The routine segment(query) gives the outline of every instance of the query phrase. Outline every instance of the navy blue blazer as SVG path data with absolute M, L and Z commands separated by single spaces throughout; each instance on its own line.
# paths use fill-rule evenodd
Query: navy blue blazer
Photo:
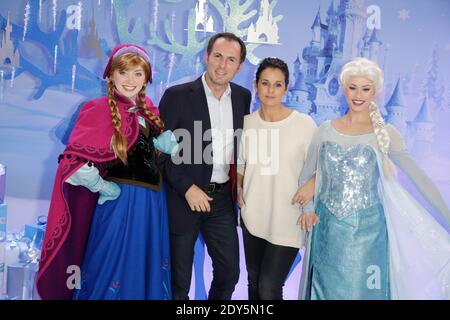
M 166 90 L 159 104 L 160 115 L 167 129 L 174 131 L 178 129 L 184 129 L 191 134 L 191 144 L 183 144 L 183 151 L 180 158 L 187 158 L 191 160 L 176 164 L 172 160 L 176 159 L 164 154 L 160 159 L 160 169 L 165 181 L 170 227 L 172 233 L 182 233 L 194 226 L 199 216 L 199 212 L 192 212 L 185 198 L 186 191 L 194 184 L 201 188 L 207 186 L 212 176 L 213 165 L 205 163 L 203 156 L 206 147 L 212 143 L 210 137 L 207 142 L 202 139 L 206 130 L 211 129 L 210 119 L 206 97 L 201 77 L 195 81 L 171 87 Z M 234 130 L 242 129 L 244 116 L 250 112 L 251 94 L 249 90 L 230 82 Z M 239 142 L 235 136 L 234 147 L 234 163 L 237 163 L 237 158 Z M 236 175 L 236 166 L 232 166 L 234 172 L 230 173 Z M 233 193 L 236 200 L 236 187 L 234 187 Z M 201 146 L 200 150 L 193 150 L 197 144 L 197 149 Z M 194 124 L 198 120 L 196 130 Z M 199 164 L 195 164 L 194 160 L 198 160 Z M 212 145 L 207 149 L 212 151 Z M 198 143 L 193 143 L 195 138 Z M 190 155 L 184 153 L 190 151 Z M 201 131 L 199 125 L 201 122 Z

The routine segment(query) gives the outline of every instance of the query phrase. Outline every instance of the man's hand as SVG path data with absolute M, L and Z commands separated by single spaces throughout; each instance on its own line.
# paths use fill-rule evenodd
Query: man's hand
M 203 212 L 210 212 L 211 208 L 209 202 L 213 200 L 213 199 L 208 196 L 204 191 L 194 184 L 186 191 L 185 197 L 192 211 Z

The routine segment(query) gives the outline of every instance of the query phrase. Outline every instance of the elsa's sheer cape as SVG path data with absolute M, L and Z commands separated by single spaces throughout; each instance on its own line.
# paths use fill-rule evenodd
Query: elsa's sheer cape
M 380 151 L 369 142 L 377 155 L 378 166 L 380 173 L 380 179 L 378 187 L 383 204 L 385 214 L 389 241 L 390 281 L 391 299 L 450 299 L 450 235 L 445 228 L 440 225 L 429 212 L 420 205 L 398 182 L 395 178 L 388 178 L 383 174 Z M 305 253 L 303 259 L 303 266 L 299 291 L 299 299 L 304 299 L 308 285 L 309 261 L 311 233 L 307 233 L 305 243 Z M 320 188 L 321 174 L 316 155 L 314 164 L 316 171 L 316 195 Z M 311 146 L 318 154 L 323 135 L 318 134 L 319 138 Z M 302 173 L 300 180 L 301 185 L 310 176 L 312 172 Z M 327 123 L 327 130 L 330 134 L 331 124 Z M 433 207 L 446 205 L 435 203 Z M 325 129 L 321 127 L 319 131 Z

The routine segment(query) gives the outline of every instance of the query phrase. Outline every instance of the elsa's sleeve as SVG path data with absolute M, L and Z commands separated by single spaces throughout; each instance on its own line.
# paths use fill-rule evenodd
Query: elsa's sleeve
M 391 141 L 389 155 L 394 162 L 406 173 L 420 192 L 435 210 L 439 212 L 442 217 L 450 224 L 450 211 L 447 205 L 439 191 L 431 180 L 417 164 L 411 156 L 408 151 L 401 135 L 393 126 L 389 125 L 388 124 L 387 129 L 389 133 Z

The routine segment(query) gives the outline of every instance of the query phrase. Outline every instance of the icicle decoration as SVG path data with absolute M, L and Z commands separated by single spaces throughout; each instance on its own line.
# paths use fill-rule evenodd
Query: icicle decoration
M 81 31 L 81 27 L 82 11 L 82 2 L 80 1 L 79 0 L 78 5 L 79 7 L 77 21 L 77 28 L 79 32 Z
M 229 5 L 228 0 L 225 0 L 225 5 L 224 16 L 222 20 L 223 20 L 223 32 L 226 32 L 227 20 L 228 22 L 229 14 Z
M 153 0 L 153 8 L 152 13 L 153 20 L 152 22 L 153 28 L 156 32 L 158 18 L 159 10 L 159 0 Z M 152 59 L 152 65 L 155 66 L 156 62 L 156 52 L 157 51 L 153 50 Z
M 57 62 L 57 57 L 58 45 L 55 45 L 54 52 L 53 70 L 54 74 L 56 74 Z
M 23 36 L 22 41 L 25 41 L 26 33 L 27 35 L 29 21 L 30 11 L 30 4 L 28 0 L 27 3 L 25 7 L 24 20 Z
M 207 30 L 208 14 L 208 1 L 205 1 L 204 5 L 204 9 L 203 24 L 204 24 L 203 27 L 204 36 L 206 39 Z
M 169 54 L 169 58 L 168 73 L 166 87 L 168 87 L 169 86 L 172 72 L 175 65 L 175 61 L 176 57 L 174 52 L 172 52 Z
M 102 6 L 101 5 L 101 0 L 98 0 L 98 7 Z
M 175 27 L 176 14 L 173 10 L 171 17 L 171 26 L 172 30 L 171 37 L 172 39 L 170 40 L 174 41 L 174 35 L 175 31 L 174 33 Z
M 15 67 L 12 67 L 11 75 L 10 88 L 13 88 L 14 84 L 15 75 L 16 69 Z
M 111 0 L 111 5 L 110 14 L 111 20 L 113 18 L 113 14 L 114 0 Z
M 159 1 L 157 0 L 153 0 L 153 10 L 152 15 L 153 19 L 152 23 L 153 25 L 153 29 L 156 30 L 157 26 L 158 16 L 159 12 Z
M 56 24 L 57 8 L 57 0 L 54 0 L 52 1 L 53 5 L 52 9 L 53 15 L 53 30 L 55 33 L 56 29 Z
M 199 75 L 198 74 L 200 70 L 200 65 L 201 63 L 200 58 L 201 57 L 197 56 L 195 64 L 195 75 Z
M 72 67 L 72 77 L 71 88 L 72 92 L 74 92 L 75 86 L 76 70 L 77 69 L 75 63 Z
M 0 101 L 3 101 L 3 97 L 4 85 L 4 71 L 2 70 L 0 70 Z
M 161 99 L 164 91 L 163 85 L 163 81 L 161 79 L 159 86 L 159 99 Z

